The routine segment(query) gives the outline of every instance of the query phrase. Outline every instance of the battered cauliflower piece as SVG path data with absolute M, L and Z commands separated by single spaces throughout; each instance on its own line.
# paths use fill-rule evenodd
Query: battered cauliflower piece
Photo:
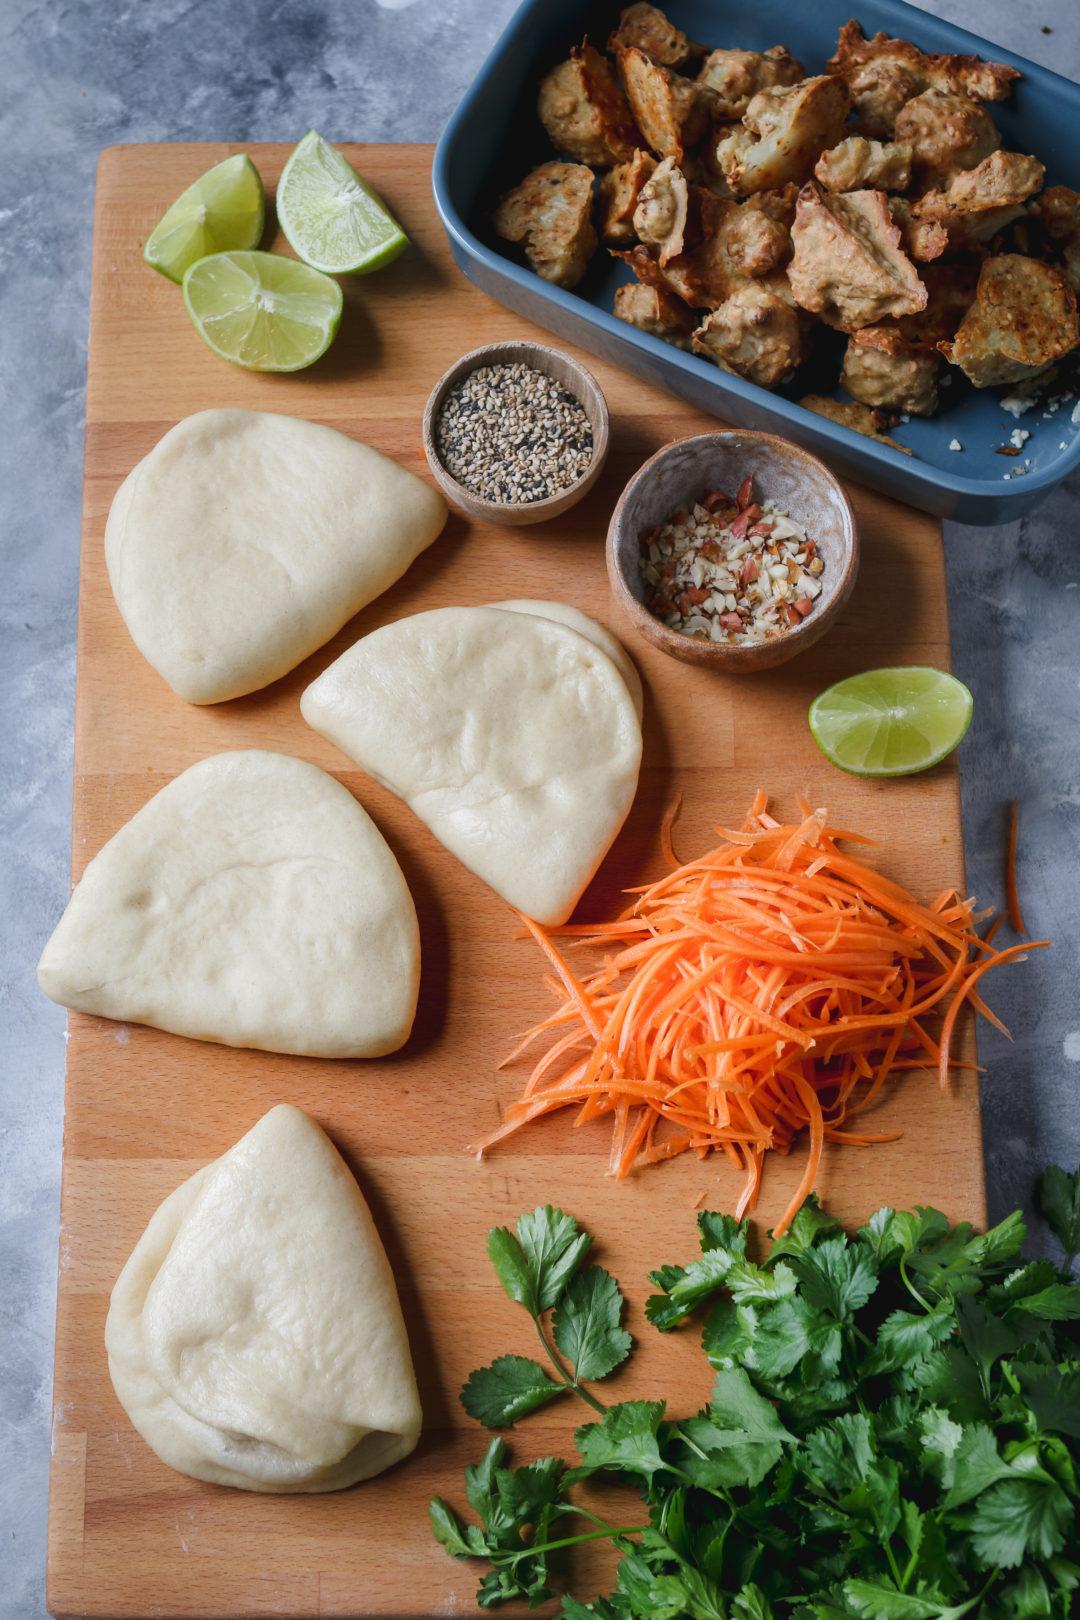
M 743 125 L 721 139 L 716 148 L 717 161 L 732 192 L 738 197 L 806 179 L 820 153 L 840 141 L 849 103 L 848 93 L 840 80 L 825 75 L 803 80 L 792 86 L 778 86 L 758 92 L 751 100 L 744 115 Z
M 600 177 L 598 191 L 599 213 L 598 219 L 600 239 L 606 244 L 613 246 L 629 245 L 636 241 L 633 218 L 643 187 L 656 168 L 656 161 L 651 154 L 638 149 L 627 162 L 612 167 Z
M 998 101 L 1008 97 L 1019 70 L 972 56 L 952 55 L 927 55 L 909 41 L 890 38 L 881 32 L 867 40 L 858 22 L 852 19 L 841 28 L 836 52 L 827 65 L 828 71 L 846 81 L 863 133 L 881 138 L 891 136 L 901 107 L 928 88 L 964 95 L 974 101 Z
M 934 415 L 938 406 L 938 378 L 942 364 L 940 356 L 931 350 L 907 346 L 896 328 L 868 328 L 850 335 L 839 380 L 855 400 L 873 407 L 922 416 Z
M 920 269 L 920 276 L 927 290 L 927 304 L 922 311 L 885 323 L 884 329 L 897 331 L 905 347 L 936 351 L 941 343 L 952 338 L 975 297 L 981 261 L 973 257 L 959 257 L 926 265 Z M 881 332 L 882 326 L 864 330 Z
M 1058 269 L 1017 253 L 987 257 L 981 268 L 975 300 L 962 321 L 952 342 L 940 346 L 947 359 L 961 368 L 976 387 L 1018 383 L 1033 378 L 1073 349 L 1080 340 L 1076 295 Z
M 1054 186 L 1046 189 L 1031 205 L 1031 213 L 1040 225 L 1046 237 L 1055 247 L 1060 255 L 1060 267 L 1075 292 L 1080 292 L 1080 194 L 1067 186 Z
M 1023 204 L 1041 188 L 1045 174 L 1045 166 L 1035 157 L 1018 153 L 995 151 L 974 168 L 957 173 L 944 190 L 928 192 L 913 205 L 912 214 L 916 220 L 937 222 L 948 234 L 950 247 L 970 245 L 985 241 L 1025 213 Z
M 932 89 L 913 98 L 903 107 L 895 122 L 895 140 L 909 145 L 913 152 L 913 173 L 919 189 L 944 185 L 959 171 L 973 169 L 1002 144 L 996 125 L 984 109 L 963 95 Z
M 807 394 L 798 401 L 805 408 L 853 431 L 909 455 L 913 452 L 883 431 L 884 426 L 891 425 L 891 416 L 860 402 L 842 402 L 829 397 L 815 394 Z
M 661 158 L 672 157 L 681 162 L 686 149 L 693 146 L 704 135 L 709 119 L 708 95 L 693 82 L 652 61 L 644 52 L 636 48 L 620 46 L 617 51 L 619 70 L 633 115 L 647 145 Z
M 693 336 L 693 349 L 724 368 L 765 388 L 774 388 L 788 380 L 808 355 L 806 327 L 781 276 L 766 281 L 750 281 L 737 288 L 721 306 L 709 314 Z
M 673 159 L 668 157 L 659 165 L 641 190 L 639 201 L 633 217 L 634 230 L 642 243 L 657 248 L 659 262 L 663 267 L 685 250 L 689 207 L 689 187 L 686 178 Z
M 831 324 L 849 332 L 877 323 L 885 317 L 914 313 L 926 306 L 927 292 L 912 262 L 902 250 L 900 232 L 891 215 L 885 193 L 873 190 L 828 195 L 811 181 L 800 192 L 792 235 L 794 250 L 788 273 L 796 303 Z
M 822 154 L 814 168 L 814 176 L 828 192 L 846 192 L 867 188 L 895 192 L 907 191 L 911 179 L 912 147 L 907 144 L 894 142 L 884 143 L 853 134 Z
M 693 44 L 683 32 L 675 27 L 660 9 L 648 3 L 637 3 L 626 8 L 621 14 L 618 27 L 611 35 L 608 42 L 609 49 L 617 54 L 620 47 L 632 47 L 641 50 L 655 62 L 666 67 L 679 68 L 692 58 L 703 53 L 704 47 Z
M 636 283 L 619 286 L 615 293 L 613 312 L 616 317 L 640 329 L 685 349 L 690 349 L 690 341 L 696 322 L 696 316 L 680 299 L 663 288 Z
M 492 218 L 495 231 L 506 240 L 523 246 L 530 265 L 541 277 L 565 288 L 573 288 L 580 280 L 599 242 L 591 221 L 593 177 L 591 170 L 582 165 L 552 160 L 534 169 L 521 183 L 502 197 Z
M 543 77 L 540 87 L 536 111 L 554 147 L 572 160 L 603 167 L 632 158 L 639 141 L 626 99 L 608 60 L 587 43 Z
M 805 69 L 781 44 L 762 52 L 738 49 L 717 49 L 710 53 L 698 73 L 697 82 L 713 93 L 715 110 L 720 120 L 731 121 L 741 118 L 753 97 L 762 90 L 773 87 L 794 85 L 805 77 Z
M 907 197 L 895 196 L 890 199 L 890 212 L 894 222 L 900 230 L 903 247 L 908 256 L 918 262 L 929 262 L 940 258 L 949 246 L 948 232 L 937 222 L 917 218 L 914 213 L 912 201 Z
M 790 251 L 790 221 L 792 204 L 787 192 L 766 193 L 741 204 L 717 197 L 700 187 L 691 187 L 685 238 L 691 245 L 665 261 L 643 245 L 621 256 L 641 281 L 670 291 L 694 309 L 716 309 L 746 282 L 767 276 L 781 266 Z M 785 295 L 790 299 L 790 291 L 784 286 Z

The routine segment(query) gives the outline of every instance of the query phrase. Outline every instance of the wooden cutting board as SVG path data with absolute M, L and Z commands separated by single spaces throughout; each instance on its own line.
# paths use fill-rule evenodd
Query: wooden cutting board
M 620 1398 L 665 1392 L 673 1411 L 689 1411 L 706 1397 L 705 1367 L 692 1335 L 657 1336 L 642 1317 L 648 1267 L 693 1253 L 695 1201 L 730 1209 L 737 1179 L 725 1166 L 678 1161 L 618 1186 L 603 1177 L 607 1126 L 572 1132 L 564 1119 L 537 1126 L 481 1166 L 460 1151 L 517 1087 L 494 1070 L 511 1037 L 547 1009 L 535 947 L 515 940 L 507 909 L 433 839 L 408 810 L 302 723 L 300 690 L 364 631 L 419 609 L 517 596 L 566 598 L 616 629 L 602 561 L 606 520 L 625 478 L 660 443 L 713 425 L 704 415 L 585 355 L 609 398 L 614 436 L 610 463 L 591 498 L 555 524 L 514 532 L 457 517 L 402 581 L 292 675 L 262 693 L 214 708 L 189 708 L 137 654 L 112 601 L 101 547 L 107 508 L 122 477 L 180 417 L 210 406 L 244 406 L 308 416 L 363 439 L 424 475 L 419 422 L 429 388 L 457 355 L 488 339 L 543 335 L 481 296 L 454 268 L 429 194 L 430 147 L 387 146 L 346 151 L 401 218 L 415 246 L 389 272 L 348 284 L 341 335 L 316 368 L 292 377 L 250 375 L 215 358 L 191 329 L 177 290 L 142 264 L 139 246 L 169 201 L 234 146 L 191 145 L 113 148 L 100 161 L 94 253 L 78 657 L 73 873 L 174 774 L 214 751 L 257 746 L 297 754 L 333 772 L 361 798 L 397 852 L 419 907 L 425 959 L 417 1028 L 403 1052 L 375 1063 L 335 1063 L 236 1051 L 74 1014 L 70 1021 L 58 1311 L 48 1590 L 51 1612 L 65 1616 L 427 1615 L 471 1612 L 479 1569 L 453 1562 L 431 1540 L 424 1507 L 436 1491 L 460 1504 L 462 1466 L 482 1453 L 487 1436 L 463 1416 L 455 1395 L 471 1369 L 503 1351 L 531 1352 L 529 1323 L 498 1291 L 483 1253 L 486 1230 L 543 1200 L 565 1205 L 596 1234 L 598 1254 L 625 1286 L 640 1350 L 614 1387 Z M 270 1106 L 286 1100 L 313 1113 L 357 1170 L 399 1278 L 426 1415 L 424 1440 L 411 1461 L 373 1483 L 333 1496 L 266 1497 L 202 1485 L 163 1467 L 131 1428 L 109 1385 L 102 1336 L 110 1286 L 155 1207 L 186 1176 L 230 1147 Z M 759 783 L 787 815 L 798 792 L 881 840 L 882 865 L 925 897 L 964 880 L 956 764 L 906 782 L 876 783 L 844 777 L 817 754 L 804 720 L 808 700 L 827 683 L 868 666 L 909 662 L 949 665 L 941 531 L 932 519 L 855 488 L 863 573 L 841 628 L 799 661 L 768 675 L 725 681 L 632 644 L 647 688 L 645 763 L 634 811 L 584 904 L 591 916 L 611 911 L 621 887 L 658 874 L 657 821 L 677 788 L 685 797 L 678 847 L 701 850 L 716 824 L 740 817 Z M 937 1202 L 955 1218 L 984 1216 L 977 1082 L 968 1077 L 944 1098 L 931 1075 L 911 1074 L 876 1111 L 875 1123 L 905 1131 L 897 1144 L 829 1154 L 820 1191 L 841 1218 L 859 1220 L 880 1203 Z M 521 1458 L 565 1448 L 580 1413 L 559 1408 L 528 1421 L 514 1437 Z M 767 1167 L 760 1215 L 775 1218 L 801 1171 L 801 1153 Z M 253 151 L 269 188 L 287 154 L 282 146 Z

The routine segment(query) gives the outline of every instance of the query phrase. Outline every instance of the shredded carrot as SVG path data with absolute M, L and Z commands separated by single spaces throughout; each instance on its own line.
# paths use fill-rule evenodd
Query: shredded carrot
M 896 1139 L 894 1134 L 849 1128 L 899 1073 L 934 1066 L 946 1087 L 951 1069 L 972 1067 L 951 1057 L 956 1022 L 965 1004 L 1003 1028 L 975 990 L 986 971 L 1048 941 L 996 949 L 971 901 L 950 890 L 923 906 L 911 893 L 839 850 L 838 841 L 872 842 L 827 825 L 825 812 L 800 803 L 800 821 L 785 826 L 771 816 L 760 791 L 743 826 L 696 860 L 679 865 L 670 843 L 677 803 L 661 823 L 661 844 L 674 870 L 652 885 L 635 891 L 632 905 L 613 923 L 545 929 L 520 918 L 546 957 L 545 981 L 557 1009 L 523 1036 L 506 1062 L 517 1061 L 533 1040 L 548 1037 L 518 1100 L 508 1107 L 502 1125 L 469 1150 L 480 1155 L 533 1120 L 570 1107 L 578 1126 L 604 1116 L 613 1121 L 608 1173 L 616 1178 L 684 1153 L 720 1152 L 743 1177 L 738 1213 L 755 1206 L 768 1151 L 787 1153 L 805 1132 L 808 1156 L 796 1191 L 775 1230 L 782 1233 L 817 1182 L 825 1145 L 861 1147 Z M 560 937 L 603 955 L 592 973 L 574 973 L 555 941 Z M 943 1017 L 936 1041 L 925 1020 Z
M 1016 934 L 1026 935 L 1027 931 L 1020 906 L 1017 881 L 1018 811 L 1018 803 L 1013 799 L 1009 807 L 1006 864 L 1006 884 L 1007 906 L 1010 925 Z

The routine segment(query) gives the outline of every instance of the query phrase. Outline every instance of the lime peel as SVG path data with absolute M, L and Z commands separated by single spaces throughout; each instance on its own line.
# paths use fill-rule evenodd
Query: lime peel
M 211 254 L 188 268 L 183 280 L 183 302 L 201 338 L 220 356 L 249 370 L 293 373 L 310 365 L 325 352 L 337 332 L 344 303 L 340 285 L 317 270 L 282 255 L 255 251 Z
M 809 725 L 817 745 L 830 762 L 846 772 L 857 776 L 890 777 L 906 776 L 928 770 L 948 756 L 962 740 L 970 724 L 973 708 L 972 695 L 965 685 L 950 674 L 925 666 L 896 666 L 866 671 L 834 684 L 814 700 L 809 709 Z
M 210 168 L 186 189 L 167 210 L 144 245 L 143 256 L 148 264 L 172 281 L 180 284 L 187 270 L 200 259 L 220 251 L 255 249 L 262 236 L 265 222 L 265 195 L 260 177 L 248 154 L 239 153 Z
M 292 248 L 305 263 L 328 274 L 369 273 L 391 263 L 405 248 L 409 240 L 375 191 L 356 173 L 341 154 L 314 129 L 301 140 L 288 159 L 277 187 L 276 201 L 278 221 Z

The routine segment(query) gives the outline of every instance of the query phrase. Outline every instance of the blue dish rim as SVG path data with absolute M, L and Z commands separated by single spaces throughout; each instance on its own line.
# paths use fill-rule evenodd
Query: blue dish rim
M 716 368 L 707 361 L 627 324 L 571 292 L 547 282 L 514 260 L 492 249 L 473 233 L 459 213 L 451 193 L 449 171 L 452 149 L 462 126 L 474 117 L 474 108 L 486 82 L 529 25 L 539 0 L 521 0 L 448 122 L 436 146 L 432 171 L 433 196 L 444 228 L 464 253 L 479 261 L 495 275 L 507 277 L 523 289 L 544 295 L 555 307 L 585 319 L 618 340 L 635 342 L 650 353 L 708 382 L 716 382 Z M 1080 466 L 1080 434 L 1059 462 L 1026 476 L 1016 489 L 1005 490 L 991 480 L 961 477 L 893 449 L 731 373 L 723 374 L 722 390 L 754 404 L 763 402 L 783 420 L 818 427 L 827 422 L 832 436 L 889 472 L 899 469 L 957 497 L 990 498 L 1005 504 L 1023 497 L 1025 510 L 1033 505 L 1032 497 L 1048 493 Z M 930 13 L 935 24 L 951 36 L 956 53 L 986 55 L 1015 67 L 1033 86 L 1049 80 L 1077 95 L 1077 85 L 1071 80 Z M 891 8 L 908 15 L 916 38 L 920 21 L 925 28 L 927 13 L 903 0 L 891 0 Z

